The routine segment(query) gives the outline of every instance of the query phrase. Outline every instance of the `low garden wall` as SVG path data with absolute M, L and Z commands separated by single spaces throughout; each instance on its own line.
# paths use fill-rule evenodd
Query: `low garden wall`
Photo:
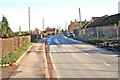
M 31 36 L 18 36 L 20 37 L 16 37 L 10 38 L 0 39 L 0 57 L 3 57 L 15 50 L 22 46 L 24 43 L 30 43 L 31 41 Z

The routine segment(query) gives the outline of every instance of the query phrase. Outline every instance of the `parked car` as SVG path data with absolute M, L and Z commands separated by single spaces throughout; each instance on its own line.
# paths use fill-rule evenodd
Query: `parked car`
M 75 34 L 73 33 L 69 33 L 69 37 L 75 37 Z
M 73 33 L 72 33 L 63 34 L 67 37 L 75 37 L 75 34 Z

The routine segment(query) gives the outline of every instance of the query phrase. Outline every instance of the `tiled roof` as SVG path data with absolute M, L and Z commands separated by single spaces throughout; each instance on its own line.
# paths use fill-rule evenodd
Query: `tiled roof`
M 106 16 L 100 18 L 95 20 L 90 24 L 86 27 L 88 28 L 89 27 L 96 27 L 105 26 L 113 24 L 118 23 L 118 22 L 120 19 L 120 13 L 117 14 L 109 16 L 106 17 Z
M 55 31 L 55 28 L 51 28 L 47 27 L 45 31 Z

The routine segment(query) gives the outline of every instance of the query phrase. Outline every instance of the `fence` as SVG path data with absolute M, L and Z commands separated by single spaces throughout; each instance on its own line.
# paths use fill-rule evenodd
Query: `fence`
M 5 56 L 11 52 L 17 49 L 23 45 L 25 43 L 30 43 L 31 41 L 31 36 L 19 36 L 21 37 L 16 37 L 3 39 L 0 39 L 0 57 L 4 57 Z
M 87 28 L 86 31 L 86 37 L 91 38 L 96 38 L 109 39 L 118 39 L 118 26 L 102 26 L 104 27 L 99 27 Z

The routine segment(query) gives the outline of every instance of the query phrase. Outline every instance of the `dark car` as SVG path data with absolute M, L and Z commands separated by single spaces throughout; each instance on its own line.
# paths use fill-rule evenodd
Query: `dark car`
M 75 37 L 75 34 L 73 33 L 69 33 L 69 37 Z

